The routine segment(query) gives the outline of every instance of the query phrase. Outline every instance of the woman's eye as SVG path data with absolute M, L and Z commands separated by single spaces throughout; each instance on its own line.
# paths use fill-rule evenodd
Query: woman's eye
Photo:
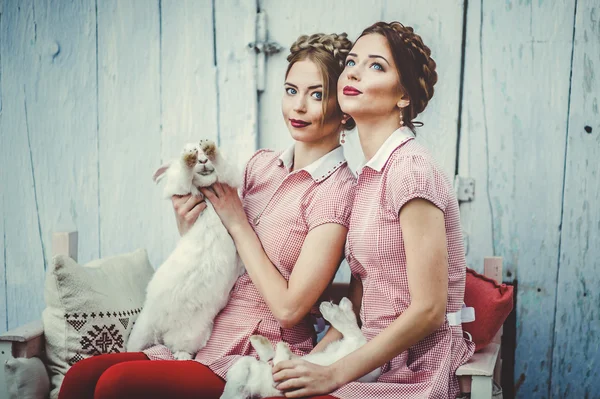
M 356 63 L 352 60 L 349 60 L 346 62 L 346 66 L 354 66 L 355 64 Z
M 384 70 L 381 64 L 377 63 L 373 63 L 371 66 L 371 68 L 378 70 L 384 71 L 382 70 Z
M 291 95 L 295 95 L 297 93 L 296 89 L 289 87 L 285 89 L 287 94 Z
M 312 97 L 318 100 L 321 100 L 322 98 L 322 92 L 315 92 L 311 94 Z

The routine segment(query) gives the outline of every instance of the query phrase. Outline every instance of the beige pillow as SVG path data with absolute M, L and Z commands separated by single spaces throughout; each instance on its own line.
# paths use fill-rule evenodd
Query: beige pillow
M 49 381 L 47 372 L 45 366 L 39 358 L 15 358 L 7 360 L 4 366 L 8 395 L 8 399 L 47 399 L 49 390 Z
M 143 305 L 146 287 L 153 274 L 154 270 L 150 264 L 145 250 L 140 249 L 131 253 L 92 261 L 82 267 L 66 255 L 56 255 L 46 275 L 45 292 L 46 307 L 42 314 L 46 346 L 47 364 L 50 375 L 52 387 L 50 398 L 57 398 L 59 390 L 65 374 L 72 365 L 85 358 L 101 354 L 125 352 L 125 346 L 132 327 Z

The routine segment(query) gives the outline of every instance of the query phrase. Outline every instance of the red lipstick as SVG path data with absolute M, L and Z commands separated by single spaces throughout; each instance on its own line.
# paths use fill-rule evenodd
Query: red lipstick
M 360 94 L 362 94 L 362 92 L 355 88 L 351 86 L 345 86 L 343 89 L 343 94 L 347 96 L 356 96 Z
M 302 128 L 307 126 L 311 124 L 311 123 L 300 120 L 292 119 L 290 119 L 290 121 L 291 125 L 295 128 Z

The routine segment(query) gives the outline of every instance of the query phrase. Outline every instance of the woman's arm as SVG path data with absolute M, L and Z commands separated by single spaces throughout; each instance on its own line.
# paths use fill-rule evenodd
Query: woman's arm
M 351 301 L 353 305 L 353 309 L 355 313 L 358 321 L 361 317 L 359 316 L 362 299 L 362 282 L 358 280 L 353 276 L 351 276 L 350 284 L 349 285 L 348 296 Z M 320 342 L 315 346 L 311 352 L 312 353 L 323 351 L 328 344 L 335 341 L 339 340 L 343 337 L 341 333 L 332 326 L 330 326 L 327 332 Z
M 307 234 L 302 247 L 301 252 L 288 281 L 280 273 L 267 256 L 257 236 L 248 221 L 236 190 L 228 186 L 217 183 L 213 186 L 214 192 L 204 189 L 202 191 L 210 201 L 235 242 L 238 253 L 243 262 L 250 277 L 276 318 L 284 328 L 293 327 L 306 315 L 331 281 L 341 261 L 348 228 L 335 223 L 327 223 L 316 227 Z
M 403 234 L 407 263 L 407 273 L 411 302 L 408 308 L 390 325 L 364 346 L 328 367 L 315 366 L 300 359 L 282 362 L 273 368 L 275 381 L 283 381 L 276 388 L 286 391 L 286 397 L 299 397 L 330 392 L 347 383 L 357 379 L 386 363 L 439 328 L 444 323 L 448 285 L 448 265 L 445 227 L 443 213 L 431 203 L 422 199 L 412 199 L 400 210 L 400 222 Z

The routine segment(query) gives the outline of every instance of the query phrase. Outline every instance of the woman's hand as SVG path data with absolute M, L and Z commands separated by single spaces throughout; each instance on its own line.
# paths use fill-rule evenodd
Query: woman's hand
M 181 236 L 187 233 L 193 225 L 201 213 L 207 206 L 203 197 L 189 194 L 184 196 L 176 195 L 172 196 L 172 201 L 175 212 L 176 220 L 179 232 Z
M 240 198 L 236 189 L 224 184 L 217 182 L 209 188 L 200 188 L 201 191 L 211 203 L 222 222 L 231 235 L 234 229 L 236 229 L 248 223 L 246 215 Z
M 322 366 L 311 363 L 301 359 L 295 359 L 279 362 L 273 369 L 273 379 L 276 384 L 276 388 L 283 392 L 286 397 L 293 398 L 318 395 L 331 393 L 342 385 L 338 380 L 334 369 L 330 366 Z

